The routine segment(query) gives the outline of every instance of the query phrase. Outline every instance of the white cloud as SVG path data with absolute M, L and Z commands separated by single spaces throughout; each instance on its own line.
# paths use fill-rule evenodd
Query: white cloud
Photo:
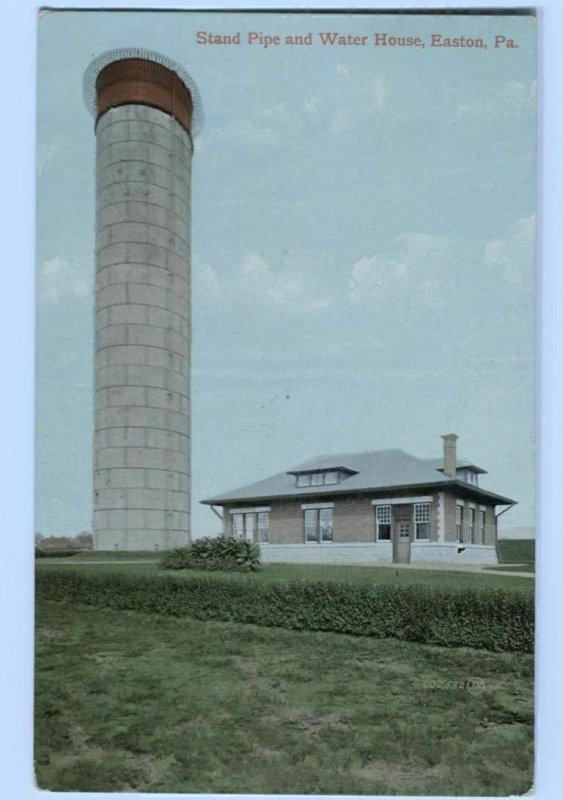
M 309 291 L 313 291 L 310 277 L 305 270 L 296 269 L 286 258 L 281 258 L 281 262 L 273 266 L 257 253 L 252 253 L 244 257 L 238 279 L 242 272 L 243 280 L 239 282 L 239 289 L 250 298 L 258 300 L 261 305 L 291 311 L 297 311 L 306 303 Z
M 521 108 L 528 108 L 534 105 L 536 100 L 537 86 L 537 80 L 529 82 L 519 81 L 511 81 L 506 84 L 501 92 L 502 99 L 507 106 L 518 109 Z
M 483 263 L 489 268 L 502 276 L 506 282 L 516 287 L 529 285 L 533 279 L 533 265 L 535 260 L 536 222 L 535 213 L 521 219 L 509 229 L 504 237 L 492 240 L 486 244 L 483 257 Z
M 517 112 L 532 109 L 536 101 L 537 81 L 526 82 L 512 81 L 506 83 L 496 92 L 459 104 L 456 109 L 456 117 L 489 115 L 494 117 L 501 113 L 509 111 Z
M 223 146 L 226 140 L 243 144 L 265 148 L 277 148 L 282 147 L 291 141 L 291 133 L 298 135 L 305 127 L 304 119 L 300 114 L 295 112 L 285 102 L 251 110 L 238 116 L 232 114 L 220 125 L 202 134 L 198 139 L 201 149 L 208 149 L 219 143 Z
M 332 305 L 332 298 L 321 278 L 305 255 L 284 253 L 277 263 L 270 262 L 259 253 L 247 253 L 238 265 L 230 265 L 224 271 L 207 264 L 196 265 L 194 271 L 195 276 L 205 295 L 239 310 L 245 309 L 264 311 L 273 310 L 299 314 L 308 311 L 326 309 Z
M 532 289 L 535 240 L 535 214 L 517 221 L 503 235 L 488 242 L 481 253 L 477 250 L 472 253 L 463 241 L 448 237 L 415 232 L 398 235 L 385 250 L 361 257 L 353 264 L 349 274 L 349 290 L 352 303 L 379 311 L 400 310 L 402 315 L 415 314 L 419 311 L 446 310 L 463 297 L 472 302 L 483 302 L 479 287 L 488 295 L 496 288 L 506 297 L 518 298 L 520 290 Z M 465 313 L 463 304 L 459 313 Z
M 273 146 L 279 146 L 282 142 L 281 138 L 278 132 L 270 128 L 257 126 L 251 122 L 245 120 L 243 121 L 234 122 L 226 128 L 225 135 L 229 137 L 234 136 L 255 144 Z
M 293 303 L 301 298 L 306 291 L 305 283 L 300 276 L 290 274 L 282 276 L 273 282 L 271 286 L 268 290 L 269 295 L 277 304 L 282 305 Z
M 304 105 L 306 111 L 311 114 L 314 114 L 318 113 L 325 103 L 324 99 L 318 96 L 311 96 L 305 100 Z
M 194 262 L 193 269 L 196 278 L 201 284 L 203 291 L 206 296 L 216 296 L 221 293 L 222 285 L 218 273 L 212 265 L 206 263 Z
M 269 267 L 266 261 L 257 253 L 252 253 L 245 256 L 242 263 L 242 271 L 247 274 L 253 274 L 269 272 Z
M 90 271 L 82 264 L 72 263 L 58 257 L 44 260 L 39 270 L 37 284 L 38 298 L 39 302 L 48 303 L 55 303 L 65 298 L 83 299 L 89 297 L 92 290 Z
M 353 131 L 358 129 L 367 122 L 371 124 L 372 114 L 379 113 L 386 108 L 388 101 L 388 87 L 386 81 L 379 75 L 360 75 L 353 83 L 346 80 L 353 75 L 348 67 L 343 65 L 337 65 L 336 70 L 337 74 L 346 82 L 340 83 L 340 91 L 336 86 L 330 94 L 319 96 L 310 96 L 304 102 L 304 107 L 307 113 L 320 119 L 338 136 L 346 137 Z
M 243 120 L 231 119 L 222 126 L 211 130 L 206 136 L 200 137 L 200 149 L 208 147 L 214 140 L 237 139 L 255 145 L 273 147 L 279 147 L 282 143 L 282 139 L 278 131 L 266 126 L 261 125 L 248 120 Z
M 282 103 L 259 110 L 260 116 L 270 117 L 279 115 L 283 114 L 287 111 L 288 107 L 286 103 Z
M 433 308 L 443 304 L 447 280 L 451 271 L 452 247 L 451 241 L 445 237 L 414 232 L 402 234 L 396 237 L 388 251 L 360 258 L 352 267 L 349 280 L 350 298 L 353 303 L 383 309 L 391 307 L 406 309 L 410 307 L 424 308 Z

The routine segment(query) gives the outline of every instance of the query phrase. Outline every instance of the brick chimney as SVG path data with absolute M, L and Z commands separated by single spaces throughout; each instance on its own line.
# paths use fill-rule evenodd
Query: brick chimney
M 442 435 L 443 443 L 443 473 L 450 478 L 456 478 L 456 470 L 457 466 L 456 455 L 456 444 L 458 437 L 456 434 L 451 433 L 451 434 Z

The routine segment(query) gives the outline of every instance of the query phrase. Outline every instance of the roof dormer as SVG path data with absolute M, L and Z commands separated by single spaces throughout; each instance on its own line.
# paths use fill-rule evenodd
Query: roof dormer
M 311 470 L 294 470 L 287 473 L 296 477 L 296 488 L 303 488 L 318 487 L 332 485 L 337 485 L 347 478 L 357 473 L 356 471 L 345 467 L 340 466 L 332 468 Z
M 465 465 L 457 468 L 456 473 L 456 479 L 475 486 L 479 486 L 479 474 L 484 474 L 487 472 L 481 468 L 474 465 Z

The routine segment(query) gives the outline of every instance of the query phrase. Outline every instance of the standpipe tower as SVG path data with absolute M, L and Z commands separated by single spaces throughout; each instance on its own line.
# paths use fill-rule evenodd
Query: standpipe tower
M 190 357 L 191 331 L 190 294 L 190 214 L 192 137 L 199 109 L 199 98 L 193 82 L 180 66 L 152 51 L 130 50 L 105 53 L 91 64 L 84 77 L 85 101 L 96 118 L 96 237 L 94 491 L 93 529 L 95 550 L 156 550 L 187 544 L 190 540 Z

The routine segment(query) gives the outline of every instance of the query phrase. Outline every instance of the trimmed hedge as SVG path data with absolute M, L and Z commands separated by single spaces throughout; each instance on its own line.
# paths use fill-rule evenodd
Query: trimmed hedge
M 501 589 L 439 589 L 421 585 L 405 586 L 335 582 L 281 582 L 237 579 L 229 576 L 183 578 L 169 575 L 90 574 L 54 568 L 36 574 L 36 596 L 38 600 L 77 602 L 121 610 L 189 617 L 200 620 L 228 621 L 309 631 L 327 631 L 380 638 L 388 638 L 452 647 L 468 647 L 499 651 L 532 652 L 534 639 L 534 600 L 528 593 Z
M 260 566 L 260 550 L 258 546 L 246 540 L 241 540 L 230 537 L 221 536 L 219 537 L 207 537 L 195 540 L 188 546 L 173 549 L 165 553 L 159 564 L 161 568 L 174 570 L 185 569 L 225 571 L 254 571 Z

